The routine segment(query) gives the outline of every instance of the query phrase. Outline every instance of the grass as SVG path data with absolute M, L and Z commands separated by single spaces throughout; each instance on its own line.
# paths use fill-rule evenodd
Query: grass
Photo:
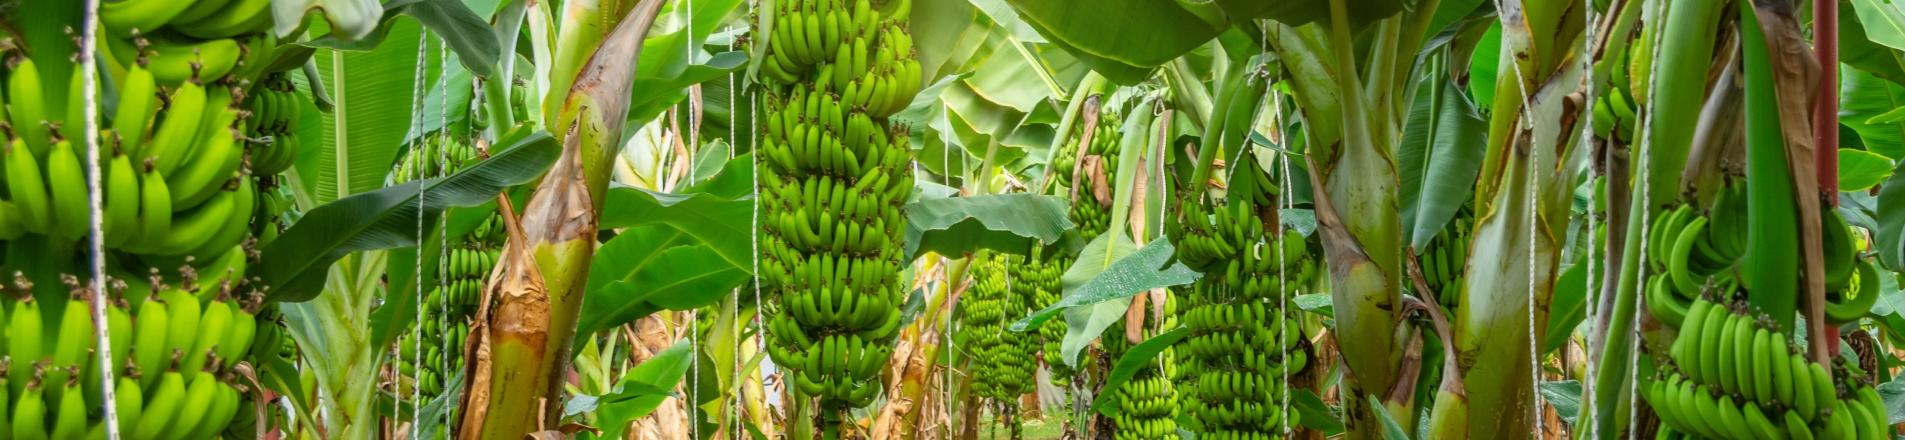
M 1023 420 L 1023 440 L 1049 440 L 1062 438 L 1063 433 L 1061 418 L 1048 416 L 1044 418 Z M 998 423 L 990 413 L 981 416 L 978 438 L 983 440 L 998 439 L 1010 439 L 1009 431 L 1002 423 Z

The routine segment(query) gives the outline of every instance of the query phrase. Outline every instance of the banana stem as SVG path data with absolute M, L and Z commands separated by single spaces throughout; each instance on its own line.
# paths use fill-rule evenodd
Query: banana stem
M 1773 317 L 1781 328 L 1792 328 L 1798 295 L 1798 273 L 1792 259 L 1799 249 L 1796 219 L 1795 193 L 1786 157 L 1774 80 L 1765 38 L 1751 5 L 1742 1 L 1740 9 L 1747 117 L 1746 157 L 1749 239 L 1742 276 L 1750 304 Z

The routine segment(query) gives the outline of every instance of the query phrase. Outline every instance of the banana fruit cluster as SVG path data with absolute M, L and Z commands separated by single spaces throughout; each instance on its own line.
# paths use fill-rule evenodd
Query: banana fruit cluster
M 423 396 L 435 396 L 441 393 L 449 375 L 445 368 L 454 369 L 462 364 L 461 355 L 469 330 L 469 319 L 475 313 L 483 282 L 499 258 L 499 250 L 494 243 L 472 242 L 471 247 L 452 249 L 446 258 L 447 270 L 440 287 L 433 287 L 425 296 L 423 305 L 426 316 L 420 323 L 421 331 L 404 335 L 399 347 L 399 366 L 404 376 L 414 378 Z M 412 365 L 419 358 L 417 350 L 422 350 L 421 365 Z
M 1646 282 L 1643 293 L 1650 312 L 1654 317 L 1672 326 L 1680 326 L 1685 319 L 1692 302 L 1712 285 L 1716 291 L 1731 291 L 1727 287 L 1737 283 L 1731 269 L 1745 253 L 1747 240 L 1745 184 L 1735 184 L 1719 191 L 1710 210 L 1704 214 L 1691 204 L 1684 203 L 1656 217 L 1647 232 L 1646 258 L 1656 269 Z
M 1465 286 L 1465 272 L 1468 259 L 1473 217 L 1466 210 L 1459 214 L 1421 250 L 1417 257 L 1426 284 L 1435 294 L 1439 304 L 1452 309 L 1458 306 Z
M 269 0 L 111 0 L 100 3 L 101 36 L 116 72 L 143 63 L 164 86 L 176 86 L 191 81 L 210 82 L 230 74 L 247 79 L 256 78 L 274 63 L 279 47 L 277 38 L 267 31 L 274 27 Z
M 1307 337 L 1290 312 L 1280 308 L 1281 303 L 1318 275 L 1305 238 L 1299 231 L 1279 227 L 1275 201 L 1278 191 L 1253 155 L 1244 153 L 1233 168 L 1226 191 L 1220 200 L 1189 200 L 1182 204 L 1181 215 L 1168 232 L 1178 246 L 1177 256 L 1186 266 L 1206 274 L 1187 288 L 1190 307 L 1180 319 L 1192 332 L 1176 345 L 1191 397 L 1183 403 L 1200 438 L 1253 439 L 1283 438 L 1286 429 L 1295 425 L 1296 414 L 1282 411 L 1281 402 L 1287 392 L 1284 378 L 1301 372 L 1308 366 Z
M 296 157 L 300 143 L 296 133 L 300 123 L 300 114 L 308 108 L 315 108 L 302 93 L 298 93 L 295 85 L 283 72 L 269 75 L 249 91 L 250 97 L 245 103 L 249 116 L 246 123 L 248 130 L 246 135 L 253 139 L 268 140 L 258 143 L 258 148 L 254 149 L 249 163 L 251 172 L 260 175 L 276 174 L 289 168 Z
M 1743 304 L 1716 303 L 1703 298 L 1694 300 L 1683 327 L 1673 342 L 1670 354 L 1673 368 L 1663 370 L 1662 376 L 1642 384 L 1642 393 L 1665 425 L 1662 430 L 1685 437 L 1740 439 L 1842 439 L 1891 438 L 1887 407 L 1862 372 L 1842 362 L 1829 377 L 1827 367 L 1808 360 L 1766 317 L 1749 314 Z M 1832 377 L 1849 378 L 1835 384 Z
M 1021 272 L 1013 269 L 1023 257 L 999 254 L 979 257 L 973 269 L 974 283 L 960 302 L 962 316 L 958 342 L 971 357 L 974 393 L 979 396 L 1010 404 L 1033 388 L 1033 373 L 1036 367 L 1037 334 L 1008 331 L 1005 327 L 1012 321 L 1028 313 L 1034 291 L 1020 286 L 1025 280 L 1010 276 Z
M 921 75 L 906 28 L 908 1 L 899 0 L 877 10 L 868 0 L 860 0 L 850 7 L 841 0 L 799 0 L 780 3 L 757 29 L 767 45 L 762 71 L 769 80 L 769 111 L 762 117 L 765 135 L 758 151 L 762 158 L 762 286 L 774 299 L 767 311 L 768 352 L 777 364 L 788 367 L 788 380 L 802 397 L 820 397 L 825 407 L 836 409 L 869 405 L 881 388 L 870 383 L 881 373 L 900 325 L 900 307 L 905 299 L 897 278 L 903 266 L 901 243 L 906 221 L 900 209 L 912 189 L 911 159 L 905 127 L 886 121 L 918 92 Z
M 1088 242 L 1109 228 L 1111 204 L 1095 198 L 1093 188 L 1095 181 L 1109 188 L 1116 182 L 1121 137 L 1117 130 L 1117 122 L 1123 119 L 1116 109 L 1108 105 L 1101 109 L 1088 146 L 1081 146 L 1085 134 L 1082 124 L 1053 158 L 1053 172 L 1060 185 L 1069 188 L 1076 188 L 1078 195 L 1071 205 L 1069 216 L 1077 231 Z M 1103 179 L 1100 183 L 1091 174 L 1094 170 L 1077 170 L 1081 163 L 1091 163 L 1102 166 Z M 1083 182 L 1073 182 L 1072 177 L 1077 172 Z M 1079 153 L 1079 148 L 1086 148 L 1082 162 Z
M 400 153 L 399 161 L 391 176 L 393 183 L 405 183 L 416 179 L 420 176 L 430 177 L 441 176 L 453 173 L 473 163 L 478 157 L 479 153 L 475 148 L 460 140 L 446 138 L 439 136 L 431 136 L 422 140 L 422 150 Z M 495 220 L 486 220 L 485 229 L 500 232 L 499 228 L 492 227 Z M 493 235 L 486 232 L 475 234 L 478 238 Z
M 500 257 L 500 247 L 504 240 L 500 215 L 490 215 L 466 236 L 454 238 L 455 242 L 441 258 L 440 285 L 430 287 L 422 303 L 426 317 L 419 323 L 420 332 L 405 334 L 400 341 L 397 355 L 399 374 L 410 379 L 426 399 L 440 395 L 451 372 L 462 364 L 462 352 L 469 330 L 470 320 L 477 308 L 485 280 Z M 399 155 L 399 162 L 389 178 L 395 183 L 404 183 L 422 177 L 434 177 L 456 172 L 477 160 L 478 150 L 466 143 L 454 138 L 431 136 L 421 140 L 420 149 Z M 398 395 L 408 396 L 412 390 L 399 386 Z
M 151 293 L 136 296 L 114 295 L 108 300 L 105 323 L 94 323 L 86 299 L 93 297 L 74 277 L 65 277 L 72 293 L 57 312 L 26 295 L 10 291 L 0 303 L 5 329 L 0 394 L 0 435 L 18 439 L 58 439 L 103 438 L 103 394 L 99 389 L 99 362 L 116 368 L 116 406 L 121 434 L 128 439 L 208 439 L 223 433 L 241 410 L 245 391 L 230 368 L 250 352 L 259 328 L 252 309 L 258 302 L 233 300 L 229 281 L 196 288 L 188 273 L 186 289 L 162 286 Z M 104 325 L 111 338 L 112 359 L 100 359 L 93 340 L 94 325 Z M 29 291 L 31 284 L 16 276 L 15 289 Z M 196 290 L 214 291 L 215 295 L 202 299 Z
M 1179 367 L 1181 359 L 1177 356 L 1175 347 L 1170 347 L 1159 353 L 1155 361 L 1140 367 L 1131 378 L 1114 390 L 1104 390 L 1100 392 L 1113 393 L 1120 411 L 1110 418 L 1112 424 L 1111 437 L 1118 440 L 1172 440 L 1179 438 L 1177 421 L 1184 404 L 1178 382 L 1194 376 Z M 1144 337 L 1148 338 L 1179 326 L 1178 295 L 1169 295 L 1163 302 L 1161 312 L 1155 315 L 1149 313 L 1145 314 Z M 1108 364 L 1116 364 L 1132 346 L 1126 335 L 1127 320 L 1121 319 L 1109 327 L 1100 340 Z
M 1124 384 L 1117 390 L 1121 413 L 1112 420 L 1117 427 L 1113 434 L 1115 440 L 1163 440 L 1179 438 L 1176 421 L 1179 406 L 1173 381 L 1161 375 L 1153 374 L 1141 379 L 1134 379 Z
M 1061 279 L 1071 260 L 1060 256 L 1048 256 L 1045 249 L 1035 249 L 1031 257 L 1018 259 L 1008 266 L 1011 279 L 1010 287 L 1018 298 L 1028 302 L 1024 309 L 1028 313 L 1043 304 L 1057 303 L 1062 297 Z M 1054 353 L 1059 353 L 1066 330 L 1062 319 L 1051 319 L 1036 329 L 1036 333 L 1023 336 L 1032 339 L 1031 351 L 1025 353 L 1028 357 L 1043 354 L 1054 384 L 1061 386 L 1069 383 L 1073 371 L 1061 362 L 1057 362 Z M 1007 320 L 1014 320 L 1025 315 L 1008 315 Z
M 890 116 L 910 104 L 913 96 L 922 86 L 923 72 L 914 55 L 910 36 L 903 27 L 910 8 L 910 0 L 891 2 L 889 11 L 876 10 L 870 0 L 854 0 L 850 6 L 846 0 L 797 0 L 781 3 L 773 16 L 767 41 L 767 51 L 761 63 L 763 75 L 773 81 L 787 85 L 811 83 L 830 86 L 839 100 L 879 118 Z

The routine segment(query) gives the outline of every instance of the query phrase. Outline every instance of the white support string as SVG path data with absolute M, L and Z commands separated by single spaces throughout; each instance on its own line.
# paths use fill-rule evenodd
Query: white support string
M 96 44 L 99 0 L 83 0 L 84 18 L 81 25 L 77 68 L 82 70 L 82 96 L 84 104 L 84 129 L 88 158 L 86 162 L 88 184 L 91 272 L 90 305 L 98 359 L 112 359 L 110 336 L 106 325 L 107 289 L 105 266 L 103 223 L 103 198 L 100 163 L 102 158 L 98 133 L 99 122 L 97 89 L 98 73 L 96 66 L 97 48 Z M 95 362 L 100 370 L 102 398 L 105 402 L 116 402 L 116 385 L 112 362 Z M 103 405 L 107 438 L 119 440 L 118 417 L 115 405 Z M 78 305 L 69 301 L 68 307 Z
M 699 388 L 700 380 L 700 342 L 698 336 L 700 332 L 698 325 L 699 308 L 687 311 L 687 326 L 691 346 L 695 354 L 690 356 L 692 369 L 688 398 L 690 405 L 686 410 L 690 421 L 689 425 L 692 438 L 699 438 L 699 417 L 694 415 L 701 403 L 699 393 L 692 391 Z M 686 110 L 689 132 L 684 143 L 687 147 L 685 158 L 677 158 L 677 162 L 685 159 L 687 166 L 688 185 L 692 185 L 695 178 L 695 150 L 698 139 L 696 132 L 693 100 L 697 94 L 690 93 L 688 102 L 684 102 Z M 684 53 L 692 64 L 694 42 L 693 33 L 693 0 L 681 0 L 679 4 L 685 8 L 686 30 L 684 36 Z M 684 136 L 678 130 L 676 136 Z
M 757 348 L 765 353 L 768 337 L 764 317 L 760 270 L 760 252 L 759 238 L 764 232 L 761 227 L 760 167 L 758 115 L 758 94 L 749 94 L 748 119 L 750 129 L 748 130 L 750 154 L 752 199 L 751 229 L 750 240 L 754 298 L 754 317 L 757 327 Z M 748 2 L 750 14 L 759 20 L 759 0 Z M 766 408 L 766 378 L 765 371 L 761 371 L 763 408 Z M 751 44 L 764 44 L 752 30 L 750 30 Z M 783 407 L 790 402 L 782 401 Z M 735 89 L 730 86 L 731 95 Z
M 439 383 L 437 389 L 439 397 L 448 392 L 446 374 L 450 369 L 452 359 L 449 353 L 461 353 L 459 347 L 451 347 L 452 320 L 449 311 L 450 298 L 446 281 L 448 258 L 451 253 L 449 245 L 448 214 L 439 216 L 439 253 L 436 290 L 438 299 L 437 327 L 441 343 L 435 375 Z M 452 165 L 447 146 L 452 140 L 447 116 L 449 86 L 448 68 L 450 64 L 447 40 L 439 34 L 439 77 L 437 87 L 439 91 L 439 124 L 438 128 L 439 152 L 438 162 L 443 170 L 448 170 Z M 446 427 L 449 410 L 444 412 Z M 421 421 L 421 413 L 412 420 Z M 418 261 L 422 261 L 421 244 Z M 422 281 L 420 272 L 417 280 Z
M 421 395 L 420 388 L 421 375 L 414 372 L 422 368 L 423 341 L 422 324 L 425 294 L 421 277 L 424 268 L 422 260 L 421 245 L 424 241 L 424 221 L 422 216 L 426 186 L 423 181 L 425 168 L 423 153 L 423 118 L 427 96 L 424 88 L 427 68 L 428 30 L 419 33 L 415 73 L 413 83 L 412 107 L 410 116 L 412 132 L 418 134 L 417 140 L 411 140 L 410 162 L 414 169 L 412 179 L 418 184 L 417 201 L 418 216 L 415 227 L 419 253 L 414 263 L 413 274 L 416 278 L 416 323 L 412 354 L 413 371 L 410 385 L 412 409 L 411 438 L 420 436 L 420 424 L 416 423 L 419 407 L 417 403 Z M 393 398 L 397 398 L 398 388 L 392 388 Z M 369 386 L 376 386 L 373 380 Z
M 1640 144 L 1640 166 L 1629 168 L 1640 170 L 1640 208 L 1642 215 L 1639 224 L 1629 224 L 1625 228 L 1646 228 L 1650 216 L 1644 215 L 1652 209 L 1651 190 L 1651 136 L 1646 136 L 1650 132 L 1654 116 L 1651 109 L 1643 109 Z M 1639 412 L 1637 382 L 1638 378 L 1639 342 L 1639 331 L 1629 331 L 1625 337 L 1629 338 L 1627 354 L 1627 375 L 1624 385 L 1629 411 L 1627 430 L 1629 440 L 1637 438 L 1636 431 Z M 1635 291 L 1636 305 L 1629 329 L 1638 329 L 1640 310 L 1646 310 L 1646 296 Z M 1656 41 L 1651 42 L 1651 57 L 1659 60 L 1660 46 L 1658 39 L 1661 33 L 1657 31 L 1652 33 Z M 1646 255 L 1649 245 L 1648 234 L 1640 234 L 1639 255 Z M 1653 3 L 1656 20 L 1665 15 L 1666 1 Z M 1637 264 L 1638 280 L 1645 280 L 1649 269 L 1648 264 Z M 1654 102 L 1652 94 L 1659 88 L 1649 88 L 1649 102 Z
M 1538 223 L 1537 197 L 1539 181 L 1534 170 L 1537 166 L 1534 156 L 1541 154 L 1538 149 L 1531 148 L 1530 164 L 1528 166 L 1529 195 L 1527 200 L 1529 212 L 1528 225 L 1529 233 L 1527 245 L 1529 251 L 1526 269 L 1528 273 L 1529 281 L 1526 293 L 1529 349 L 1529 359 L 1534 435 L 1537 439 L 1545 438 L 1545 431 L 1541 428 L 1542 398 L 1539 392 L 1540 378 L 1540 360 L 1538 333 L 1534 319 L 1536 296 L 1535 292 L 1536 278 L 1535 272 L 1536 258 L 1535 229 Z M 1515 75 L 1518 93 L 1522 106 L 1519 113 L 1522 121 L 1517 126 L 1527 126 L 1531 130 L 1533 121 L 1531 93 L 1528 89 L 1529 85 L 1520 64 L 1515 61 L 1510 61 Z M 1497 10 L 1510 10 L 1498 3 Z

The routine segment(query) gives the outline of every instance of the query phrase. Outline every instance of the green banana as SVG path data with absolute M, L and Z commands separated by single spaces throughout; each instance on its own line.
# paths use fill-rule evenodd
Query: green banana
M 175 438 L 167 435 L 170 430 L 170 425 L 179 424 L 181 411 L 188 405 L 185 401 L 187 394 L 185 379 L 178 371 L 169 369 L 159 376 L 141 416 L 131 433 L 130 438 L 134 440 L 153 440 Z
M 52 117 L 48 101 L 42 94 L 49 89 L 43 84 L 38 68 L 31 57 L 23 57 L 13 68 L 8 78 L 6 99 L 7 115 L 15 136 L 22 139 L 35 157 L 44 156 L 51 143 L 52 132 L 45 123 Z
M 209 304 L 204 306 L 197 328 L 198 333 L 180 368 L 187 372 L 197 372 L 206 370 L 208 366 L 207 353 L 215 352 L 214 348 L 230 330 L 231 320 L 233 316 L 230 305 L 223 301 L 213 301 Z
M 228 0 L 233 3 L 227 5 L 208 16 L 172 27 L 183 34 L 205 39 L 227 38 L 244 34 L 264 31 L 271 25 L 270 0 Z M 203 3 L 208 0 L 198 0 Z
M 31 380 L 42 375 L 39 370 L 39 363 L 45 358 L 42 314 L 40 304 L 29 295 L 24 297 L 15 305 L 7 323 L 8 355 L 14 365 L 10 372 L 9 382 L 11 395 L 19 395 Z
M 143 392 L 143 385 L 132 375 L 120 375 L 115 388 L 115 400 L 114 405 L 119 431 L 123 435 L 128 436 L 141 420 L 145 408 Z
M 141 228 L 131 242 L 123 246 L 124 249 L 140 253 L 150 253 L 162 245 L 166 238 L 172 231 L 173 212 L 170 203 L 171 198 L 169 189 L 166 185 L 162 174 L 153 168 L 149 159 L 140 180 L 140 211 L 139 224 Z
M 21 222 L 29 232 L 47 232 L 54 224 L 54 212 L 42 175 L 39 162 L 28 148 L 26 141 L 20 138 L 14 138 L 6 152 L 5 164 L 7 188 L 12 201 L 20 214 Z
M 119 102 L 114 114 L 111 126 L 112 130 L 120 135 L 120 148 L 135 155 L 143 148 L 147 137 L 151 134 L 153 120 L 157 113 L 158 107 L 156 78 L 142 66 L 134 65 L 128 71 L 127 75 L 119 83 Z M 156 0 L 138 0 L 150 2 Z
M 121 152 L 114 154 L 103 170 L 106 176 L 104 183 L 102 231 L 103 229 L 106 247 L 117 248 L 125 245 L 139 230 L 139 177 L 132 164 L 129 156 Z
M 1860 259 L 1850 265 L 1857 267 L 1856 276 L 1853 280 L 1859 289 L 1855 292 L 1838 292 L 1837 299 L 1829 298 L 1824 307 L 1827 322 L 1837 325 L 1855 322 L 1864 317 L 1876 302 L 1879 292 L 1879 274 L 1870 260 Z
M 99 2 L 99 18 L 105 28 L 109 30 L 108 35 L 115 37 L 123 37 L 131 35 L 130 31 L 151 32 L 157 30 L 169 21 L 194 5 L 191 1 L 157 0 L 113 0 Z
M 36 365 L 33 369 L 31 378 L 23 384 L 24 388 L 14 403 L 11 435 L 14 440 L 43 440 L 49 438 L 45 423 L 48 419 L 44 396 L 42 374 L 40 366 Z
M 210 82 L 224 76 L 236 67 L 242 53 L 241 44 L 232 38 L 197 41 L 173 38 L 160 35 L 149 36 L 151 44 L 147 67 L 159 83 L 167 85 L 178 85 L 193 82 Z M 121 59 L 122 64 L 133 64 L 133 60 Z M 199 0 L 203 3 L 216 0 Z
M 143 161 L 157 158 L 156 164 L 170 163 L 174 165 L 190 152 L 190 148 L 196 138 L 201 127 L 205 109 L 214 107 L 207 107 L 208 97 L 206 90 L 197 83 L 188 82 L 175 88 L 168 99 L 164 115 L 146 149 L 134 153 L 134 160 Z M 169 174 L 172 169 L 159 165 L 156 170 Z
M 56 142 L 46 158 L 46 176 L 53 209 L 53 223 L 50 228 L 53 235 L 68 239 L 75 239 L 85 236 L 90 228 L 90 207 L 89 198 L 86 193 L 88 187 L 80 160 L 67 139 Z
M 53 416 L 54 426 L 51 433 L 51 438 L 58 439 L 80 439 L 84 434 L 87 427 L 87 407 L 83 391 L 76 371 L 68 371 L 69 378 L 61 389 L 56 391 L 61 396 L 57 401 L 57 410 Z M 69 367 L 69 370 L 75 370 L 79 367 Z

